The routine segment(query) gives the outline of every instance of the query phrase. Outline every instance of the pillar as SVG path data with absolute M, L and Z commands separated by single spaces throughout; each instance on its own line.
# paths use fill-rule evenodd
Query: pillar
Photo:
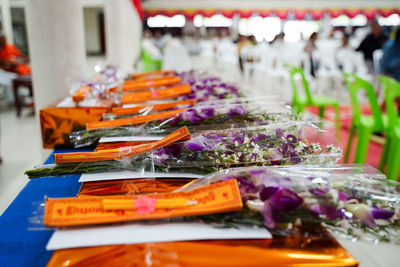
M 2 27 L 3 31 L 8 43 L 13 43 L 13 38 L 12 21 L 11 17 L 10 0 L 1 0 L 1 14 L 2 18 L 1 19 L 2 23 Z
M 35 106 L 37 113 L 41 109 L 67 96 L 72 82 L 84 78 L 86 74 L 86 59 L 84 37 L 83 8 L 80 0 L 30 0 L 26 2 L 26 16 L 33 85 Z
M 140 54 L 140 48 L 142 33 L 142 23 L 133 5 L 132 0 L 105 0 L 104 7 L 106 30 L 106 48 L 107 62 L 121 66 L 122 74 L 125 75 L 133 71 L 134 65 Z

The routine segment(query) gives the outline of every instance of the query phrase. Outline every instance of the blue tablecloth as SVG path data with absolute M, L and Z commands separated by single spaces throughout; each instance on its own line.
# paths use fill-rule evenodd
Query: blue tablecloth
M 27 230 L 33 226 L 27 219 L 32 216 L 33 208 L 32 203 L 44 202 L 44 196 L 53 197 L 75 197 L 82 183 L 78 183 L 79 175 L 68 175 L 70 176 L 34 179 L 28 182 L 28 183 L 0 218 L 0 232 L 1 236 L 0 247 L 0 266 L 45 266 L 51 256 L 52 252 L 45 249 L 47 242 L 54 231 L 41 229 L 33 230 Z M 53 163 L 52 154 L 45 163 Z M 68 152 L 65 150 L 56 152 Z

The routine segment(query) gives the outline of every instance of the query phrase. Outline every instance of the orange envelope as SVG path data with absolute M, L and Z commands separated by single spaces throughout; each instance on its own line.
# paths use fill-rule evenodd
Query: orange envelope
M 103 224 L 141 220 L 154 220 L 166 218 L 201 215 L 237 211 L 243 207 L 237 181 L 233 179 L 201 187 L 189 192 L 178 192 L 163 194 L 151 194 L 144 196 L 118 196 L 96 197 L 73 198 L 47 199 L 45 205 L 44 225 L 51 227 L 61 227 L 83 225 Z M 116 207 L 112 208 L 113 203 L 120 203 L 129 203 L 128 207 L 120 208 Z M 176 205 L 176 203 L 184 201 L 190 202 L 190 205 Z M 157 206 L 160 201 L 161 206 Z M 111 208 L 106 207 L 111 204 Z

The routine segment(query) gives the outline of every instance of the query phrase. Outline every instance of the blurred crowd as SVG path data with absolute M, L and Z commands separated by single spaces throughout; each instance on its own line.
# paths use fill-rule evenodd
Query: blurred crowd
M 198 54 L 202 58 L 209 58 L 209 66 L 216 66 L 222 69 L 233 70 L 233 66 L 237 66 L 242 73 L 253 73 L 255 69 L 263 68 L 267 72 L 283 70 L 286 64 L 301 65 L 310 76 L 315 77 L 322 73 L 337 71 L 344 72 L 355 72 L 360 74 L 371 75 L 382 73 L 400 80 L 400 45 L 398 29 L 389 30 L 381 27 L 378 22 L 374 20 L 366 27 L 359 28 L 355 30 L 349 29 L 333 29 L 328 39 L 327 37 L 319 38 L 319 33 L 315 32 L 308 37 L 295 43 L 286 42 L 284 32 L 277 34 L 273 40 L 269 42 L 262 41 L 258 42 L 254 36 L 232 35 L 229 28 L 215 29 L 208 31 L 206 35 L 193 34 L 180 37 L 169 33 L 162 35 L 159 30 L 153 34 L 149 31 L 145 31 L 143 40 L 142 47 L 153 58 L 161 61 L 159 68 L 168 69 L 186 70 L 193 67 L 188 54 Z

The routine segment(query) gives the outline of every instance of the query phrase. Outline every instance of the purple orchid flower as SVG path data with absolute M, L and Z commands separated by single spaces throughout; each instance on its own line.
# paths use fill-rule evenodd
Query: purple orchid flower
M 342 219 L 344 216 L 341 210 L 339 210 L 331 203 L 326 203 L 324 204 L 319 204 L 313 205 L 308 207 L 309 210 L 319 215 L 325 215 L 327 219 L 333 220 L 338 219 Z
M 269 200 L 274 208 L 274 209 L 285 212 L 290 211 L 298 207 L 303 203 L 303 199 L 294 192 L 288 189 L 284 188 L 285 189 L 279 189 Z
M 183 113 L 182 118 L 185 120 L 189 120 L 193 125 L 197 125 L 201 123 L 203 121 L 203 117 L 199 116 L 196 110 L 192 109 L 190 109 Z
M 268 186 L 270 187 L 265 187 L 265 188 L 261 190 L 260 195 L 259 193 L 261 201 L 265 201 L 267 200 L 277 192 L 279 188 L 278 187 Z
M 264 134 L 260 134 L 262 133 L 258 134 L 255 138 L 254 136 L 250 141 L 251 142 L 256 142 L 261 141 L 267 139 L 268 136 Z
M 327 187 L 323 189 L 317 188 L 312 188 L 308 190 L 311 193 L 318 196 L 323 196 L 324 198 L 329 191 L 329 187 Z
M 201 109 L 201 111 L 200 116 L 204 119 L 210 118 L 211 117 L 215 115 L 215 110 L 212 108 L 205 108 Z
M 228 113 L 229 116 L 240 115 L 240 116 L 245 115 L 249 112 L 242 106 L 237 106 L 237 107 L 230 109 Z
M 275 134 L 277 138 L 281 138 L 283 135 L 283 130 L 281 128 L 277 128 L 275 131 Z
M 376 207 L 372 207 L 371 212 L 372 215 L 374 219 L 382 219 L 387 220 L 393 217 L 394 214 L 395 213 L 389 210 L 381 209 Z
M 289 143 L 295 143 L 297 142 L 297 138 L 293 135 L 292 134 L 288 134 L 286 137 L 286 141 Z
M 347 194 L 342 191 L 338 190 L 338 201 L 346 201 L 350 198 L 348 194 Z

